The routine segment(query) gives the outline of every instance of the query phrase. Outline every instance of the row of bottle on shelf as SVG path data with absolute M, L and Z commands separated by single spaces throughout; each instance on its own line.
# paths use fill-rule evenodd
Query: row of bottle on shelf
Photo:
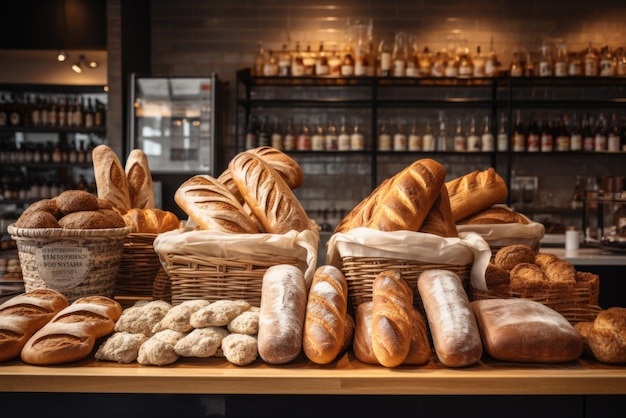
M 106 114 L 107 110 L 105 103 L 97 98 L 67 95 L 20 93 L 0 93 L 0 127 L 6 126 L 15 127 L 41 127 L 64 128 L 84 128 L 91 129 L 105 126 Z
M 65 190 L 69 190 L 73 189 L 89 191 L 91 193 L 96 193 L 96 185 L 94 179 L 87 179 L 82 173 L 79 177 L 77 182 L 67 180 L 51 181 L 44 176 L 40 176 L 30 179 L 22 173 L 18 172 L 8 172 L 0 175 L 0 201 L 35 201 L 41 199 L 51 198 L 57 196 Z
M 547 112 L 540 116 L 535 113 L 523 117 L 519 109 L 510 132 L 506 114 L 501 114 L 497 123 L 492 123 L 489 115 L 473 115 L 454 118 L 440 110 L 437 117 L 419 115 L 399 118 L 379 119 L 377 124 L 376 145 L 378 151 L 384 151 L 501 152 L 538 152 L 566 151 L 613 152 L 626 151 L 626 115 L 619 117 L 614 112 L 608 120 L 604 113 L 579 115 L 566 113 L 554 115 Z M 244 145 L 246 149 L 262 146 L 268 146 L 287 151 L 355 151 L 369 149 L 370 142 L 362 127 L 362 121 L 356 116 L 349 125 L 346 117 L 341 117 L 337 126 L 336 121 L 320 116 L 313 118 L 304 117 L 296 128 L 291 117 L 282 122 L 280 117 L 263 115 L 258 118 L 251 118 L 245 134 Z
M 316 51 L 309 42 L 304 48 L 298 40 L 292 49 L 285 42 L 280 51 L 265 48 L 259 44 L 253 70 L 254 75 L 291 77 L 306 76 L 335 76 L 424 77 L 490 77 L 508 73 L 511 77 L 532 76 L 626 76 L 626 51 L 623 47 L 602 46 L 599 50 L 590 43 L 581 51 L 569 51 L 563 41 L 552 43 L 544 41 L 538 50 L 518 51 L 513 52 L 510 64 L 507 68 L 498 60 L 491 39 L 489 51 L 485 53 L 478 44 L 474 51 L 470 50 L 467 39 L 455 33 L 448 36 L 447 47 L 434 52 L 427 47 L 419 48 L 414 38 L 404 32 L 397 32 L 393 41 L 381 39 L 376 47 L 371 36 L 347 41 L 343 46 L 332 42 L 330 48 L 321 40 Z
M 56 163 L 88 164 L 92 162 L 92 149 L 99 144 L 91 138 L 89 141 L 85 140 L 68 140 L 63 136 L 55 144 L 51 141 L 42 142 L 18 141 L 13 137 L 0 139 L 0 145 L 3 151 L 0 155 L 0 163 L 19 164 Z

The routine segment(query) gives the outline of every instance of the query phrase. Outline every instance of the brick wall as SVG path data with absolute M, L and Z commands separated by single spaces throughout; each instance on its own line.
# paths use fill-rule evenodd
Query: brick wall
M 253 65 L 257 43 L 262 42 L 265 48 L 277 50 L 286 42 L 317 45 L 319 41 L 342 43 L 348 19 L 372 19 L 375 39 L 391 36 L 399 29 L 414 36 L 419 46 L 437 50 L 446 47 L 448 36 L 455 31 L 468 40 L 471 51 L 479 44 L 485 51 L 493 38 L 493 49 L 507 68 L 514 50 L 537 51 L 542 41 L 564 41 L 570 50 L 582 50 L 590 41 L 596 46 L 626 44 L 626 3 L 618 0 L 560 0 L 556 1 L 446 0 L 435 2 L 423 0 L 338 0 L 334 1 L 312 0 L 304 2 L 293 0 L 231 0 L 227 1 L 181 0 L 152 0 L 151 5 L 152 74 L 156 76 L 193 76 L 215 72 L 233 88 L 236 70 Z M 307 180 L 308 189 L 298 192 L 308 210 L 347 206 L 370 191 L 355 182 L 337 183 L 342 170 L 350 170 L 346 161 L 334 159 L 331 163 L 322 158 L 307 161 L 307 170 L 323 173 Z M 551 178 L 549 185 L 560 193 L 573 187 L 573 174 L 563 176 L 559 167 L 548 164 L 539 173 Z M 223 160 L 227 160 L 234 154 L 233 121 L 234 106 L 232 96 L 228 110 L 230 117 L 226 133 L 222 139 L 226 152 Z M 592 174 L 624 174 L 623 169 L 604 166 L 585 169 Z M 393 173 L 395 166 L 389 164 L 378 177 Z M 456 172 L 468 171 L 472 166 L 454 165 Z M 109 49 L 110 66 L 117 65 L 113 51 Z M 338 185 L 350 191 L 337 196 Z M 110 46 L 116 39 L 109 39 Z M 109 0 L 114 5 L 118 2 Z

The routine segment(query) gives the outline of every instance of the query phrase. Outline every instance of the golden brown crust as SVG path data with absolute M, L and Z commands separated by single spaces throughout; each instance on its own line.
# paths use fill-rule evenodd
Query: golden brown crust
M 553 254 L 547 253 L 536 253 L 535 262 L 541 269 L 544 273 L 547 279 L 552 282 L 566 283 L 569 284 L 574 285 L 576 281 L 576 271 L 573 265 L 567 261 Z
M 113 205 L 110 202 L 100 198 L 97 198 L 98 205 L 98 209 L 113 209 Z
M 50 212 L 44 211 L 31 211 L 27 213 L 25 212 L 21 214 L 14 224 L 15 227 L 20 228 L 62 228 L 58 221 Z
M 503 201 L 508 196 L 508 190 L 503 178 L 491 167 L 486 170 L 482 171 L 477 170 L 449 181 L 445 183 L 449 193 L 452 212 L 454 220 L 457 221 L 466 218 Z
M 372 301 L 368 301 L 360 304 L 356 309 L 355 318 L 355 328 L 352 347 L 356 358 L 360 361 L 367 364 L 380 364 L 374 353 L 372 343 L 372 334 L 371 330 L 372 322 Z
M 581 337 L 583 341 L 584 347 L 584 352 L 589 355 L 594 356 L 589 344 L 588 338 L 593 328 L 593 321 L 585 321 L 583 322 L 579 322 L 574 325 L 574 329 L 578 332 Z
M 106 218 L 108 223 L 108 228 L 122 228 L 126 226 L 123 217 L 116 210 L 112 209 L 98 209 L 96 212 L 103 214 Z
M 490 262 L 487 267 L 485 274 L 485 278 L 488 289 L 491 289 L 498 286 L 507 285 L 510 283 L 510 272 L 495 265 L 494 263 Z
M 587 336 L 587 343 L 591 351 L 598 361 L 609 363 L 626 363 L 626 308 L 622 307 L 611 307 L 611 308 L 601 311 L 593 321 L 593 325 Z
M 536 252 L 532 247 L 522 244 L 514 244 L 516 245 L 511 245 L 500 248 L 496 253 L 493 261 L 495 265 L 503 269 L 510 271 L 518 264 L 523 263 L 535 263 Z
M 439 196 L 430 209 L 418 232 L 429 233 L 444 237 L 458 237 L 458 232 L 452 214 L 447 189 L 445 185 L 441 187 L 441 191 Z
M 155 203 L 153 182 L 147 156 L 143 150 L 139 149 L 132 149 L 128 156 L 125 167 L 125 171 L 127 179 L 130 201 L 130 208 L 155 208 Z
M 128 183 L 125 171 L 118 157 L 112 149 L 106 145 L 102 144 L 95 147 L 92 152 L 94 171 L 98 197 L 110 202 L 114 208 L 122 214 L 126 213 L 131 207 Z
M 93 211 L 98 209 L 99 207 L 97 198 L 92 194 L 83 190 L 65 190 L 56 197 L 56 205 L 64 215 L 79 211 Z
M 525 289 L 535 289 L 544 286 L 547 281 L 545 274 L 541 271 L 540 267 L 532 263 L 518 263 L 510 272 L 510 286 L 513 291 L 522 291 Z
M 464 219 L 458 220 L 457 224 L 461 225 L 476 224 L 497 224 L 516 223 L 525 225 L 529 224 L 529 220 L 521 214 L 508 208 L 501 206 L 493 206 L 489 208 L 481 211 Z
M 417 309 L 413 307 L 411 310 L 412 324 L 413 325 L 411 343 L 409 351 L 402 364 L 405 365 L 420 365 L 428 362 L 431 356 L 432 352 L 430 345 L 425 319 Z
M 334 231 L 336 233 L 345 233 L 352 229 L 364 226 L 368 221 L 371 218 L 373 209 L 378 203 L 379 198 L 381 197 L 387 187 L 388 188 L 391 183 L 391 178 L 386 179 L 372 191 L 369 196 L 362 200 L 339 222 Z
M 156 208 L 145 209 L 133 208 L 123 215 L 123 220 L 126 226 L 132 227 L 130 233 L 144 233 L 157 234 L 173 230 L 180 227 L 180 220 L 174 213 Z
M 251 149 L 247 151 L 258 155 L 278 172 L 292 190 L 301 186 L 304 180 L 304 174 L 299 164 L 292 158 L 278 149 L 267 146 L 262 146 L 260 147 Z

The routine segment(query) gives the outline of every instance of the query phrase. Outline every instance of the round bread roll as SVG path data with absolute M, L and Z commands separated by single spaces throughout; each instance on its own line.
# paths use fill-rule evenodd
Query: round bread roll
M 31 213 L 37 211 L 49 212 L 58 220 L 64 215 L 61 211 L 57 205 L 55 197 L 50 199 L 42 199 L 35 202 L 28 206 L 21 214 L 25 216 Z
M 536 253 L 534 249 L 527 245 L 521 244 L 514 244 L 516 245 L 511 245 L 500 248 L 496 253 L 493 261 L 496 266 L 506 270 L 511 271 L 517 264 L 524 263 L 535 263 L 535 259 Z
M 69 229 L 100 229 L 119 228 L 125 226 L 124 222 L 119 213 L 115 217 L 113 214 L 114 210 L 110 210 L 109 215 L 98 211 L 79 211 L 70 213 L 59 220 L 58 223 L 62 228 Z
M 44 211 L 32 211 L 27 213 L 23 213 L 19 217 L 14 224 L 15 227 L 20 228 L 62 228 L 58 221 L 50 212 Z
M 65 190 L 56 197 L 56 204 L 62 213 L 67 215 L 74 212 L 83 211 L 92 211 L 100 209 L 96 196 L 84 190 Z
M 547 283 L 547 279 L 545 275 L 541 270 L 540 267 L 535 264 L 529 263 L 519 263 L 510 271 L 510 286 L 513 291 L 521 291 L 525 289 L 530 289 L 543 286 Z
M 612 307 L 599 313 L 593 322 L 593 326 L 588 331 L 586 341 L 591 351 L 598 361 L 609 363 L 626 363 L 626 332 L 626 308 L 622 307 Z

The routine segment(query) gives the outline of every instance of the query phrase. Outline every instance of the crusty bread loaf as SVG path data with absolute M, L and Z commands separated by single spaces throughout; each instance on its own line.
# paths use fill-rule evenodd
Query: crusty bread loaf
M 477 363 L 481 359 L 483 350 L 478 327 L 468 297 L 458 276 L 451 271 L 439 269 L 431 269 L 421 273 L 418 279 L 417 286 L 426 314 L 437 358 L 445 365 L 451 367 L 463 367 Z
M 485 350 L 493 358 L 505 361 L 547 363 L 566 362 L 574 360 L 582 354 L 584 348 L 582 339 L 569 322 L 558 312 L 538 302 L 522 298 L 513 298 L 509 299 L 490 299 L 476 300 L 471 303 L 480 331 Z
M 349 312 L 347 312 L 345 317 L 344 334 L 344 340 L 340 352 L 340 354 L 345 352 L 349 350 L 352 346 L 354 337 L 355 329 L 356 324 L 353 315 Z
M 28 341 L 21 351 L 21 357 L 24 362 L 39 365 L 59 364 L 77 361 L 87 357 L 94 347 L 96 340 L 113 332 L 115 323 L 122 313 L 122 308 L 115 300 L 101 296 L 89 296 L 77 300 L 56 314 L 53 319 L 36 332 Z
M 537 264 L 545 275 L 548 281 L 555 283 L 566 283 L 574 285 L 576 281 L 576 270 L 574 266 L 566 260 L 562 259 L 554 254 L 548 253 L 540 253 L 542 252 L 536 254 L 535 259 L 535 264 Z
M 522 214 L 504 206 L 499 205 L 495 205 L 468 217 L 458 220 L 457 224 L 461 225 L 482 224 L 499 224 L 516 223 L 524 225 L 529 224 L 529 220 Z
M 0 304 L 0 363 L 20 356 L 20 352 L 31 336 L 48 322 L 60 311 L 69 305 L 65 296 L 55 290 L 47 289 L 35 289 L 35 290 L 18 295 Z
M 140 233 L 157 234 L 173 230 L 180 227 L 180 219 L 172 212 L 163 210 L 156 208 L 141 209 L 137 208 L 131 208 L 123 217 L 126 226 L 130 226 L 130 233 Z
M 405 365 L 420 365 L 428 362 L 432 354 L 426 323 L 424 318 L 420 312 L 413 306 L 411 310 L 412 326 L 412 336 L 410 348 L 408 353 L 402 364 Z
M 510 271 L 517 265 L 521 263 L 535 263 L 536 251 L 531 247 L 524 244 L 514 244 L 499 248 L 494 256 L 493 261 L 495 265 L 505 270 Z
M 307 299 L 307 292 L 303 274 L 301 270 L 294 266 L 281 264 L 273 266 L 267 269 L 263 277 L 259 317 L 258 344 L 258 353 L 265 362 L 272 364 L 283 364 L 293 361 L 302 352 L 303 333 Z
M 362 303 L 357 306 L 355 316 L 355 328 L 352 348 L 357 359 L 362 362 L 368 364 L 380 364 L 373 350 L 371 325 L 372 327 L 372 301 Z
M 291 189 L 295 189 L 301 186 L 304 180 L 304 177 L 302 169 L 296 161 L 288 155 L 273 147 L 266 146 L 259 147 L 247 150 L 247 152 L 252 152 L 260 157 L 277 171 Z
M 400 270 L 386 270 L 379 273 L 374 280 L 372 286 L 372 347 L 378 362 L 387 367 L 394 367 L 400 365 L 408 355 L 412 338 L 412 323 L 413 317 L 411 312 L 413 301 L 413 291 L 407 282 L 402 278 Z
M 258 155 L 248 152 L 240 152 L 229 162 L 229 169 L 233 179 L 245 201 L 266 232 L 278 234 L 283 234 L 291 230 L 302 231 L 309 229 L 310 225 L 308 216 L 293 192 L 278 173 Z
M 347 306 L 347 295 L 348 289 L 347 282 L 342 272 L 336 267 L 329 265 L 323 265 L 316 269 L 309 291 L 306 309 L 303 336 L 303 350 L 308 359 L 317 364 L 326 364 L 335 359 L 340 352 L 346 337 L 345 333 Z
M 128 183 L 125 171 L 118 157 L 112 149 L 106 145 L 102 144 L 95 147 L 92 152 L 93 164 L 98 197 L 110 202 L 117 211 L 121 214 L 125 213 L 132 207 L 129 192 Z
M 586 344 L 593 355 L 597 360 L 606 363 L 626 363 L 626 308 L 622 307 L 612 307 L 599 312 L 595 319 L 586 331 L 581 331 L 581 326 L 577 325 L 577 329 L 583 337 Z
M 179 186 L 174 195 L 174 200 L 201 229 L 235 233 L 257 233 L 258 231 L 253 221 L 244 212 L 243 208 L 228 190 L 214 178 L 208 175 L 195 175 Z
M 438 197 L 445 180 L 445 171 L 442 165 L 431 159 L 419 159 L 377 187 L 369 196 L 346 215 L 345 220 L 338 225 L 335 232 L 343 232 L 358 227 L 365 227 L 385 231 L 394 231 L 399 230 L 418 231 L 431 208 Z
M 133 149 L 129 154 L 125 166 L 125 171 L 127 179 L 131 208 L 137 208 L 146 209 L 155 207 L 155 201 L 153 181 L 147 156 L 143 150 L 139 149 Z
M 482 171 L 477 170 L 456 178 L 445 183 L 449 194 L 453 218 L 455 222 L 475 214 L 503 201 L 508 196 L 508 189 L 502 177 L 491 167 L 486 170 Z
M 434 234 L 443 237 L 458 237 L 458 232 L 453 218 L 447 189 L 445 185 L 441 187 L 441 191 L 439 196 L 433 204 L 418 231 L 418 232 Z

